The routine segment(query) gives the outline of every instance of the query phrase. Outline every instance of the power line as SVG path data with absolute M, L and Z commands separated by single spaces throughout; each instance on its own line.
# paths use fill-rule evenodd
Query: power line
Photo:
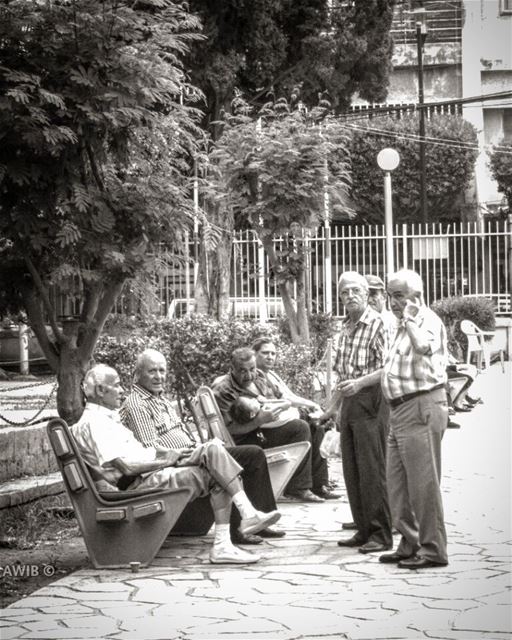
M 415 134 L 401 133 L 383 129 L 379 129 L 367 127 L 359 127 L 356 125 L 342 124 L 341 126 L 348 130 L 357 131 L 394 139 L 405 140 L 416 142 L 420 140 L 419 136 Z M 435 145 L 460 149 L 474 150 L 478 151 L 480 147 L 477 143 L 458 141 L 446 138 L 439 138 L 430 136 L 425 138 L 425 142 Z M 512 155 L 510 148 L 499 145 L 482 145 L 486 148 L 490 148 L 497 152 L 506 155 Z
M 508 90 L 489 94 L 482 94 L 478 96 L 474 96 L 465 98 L 458 98 L 442 101 L 424 103 L 423 105 L 416 103 L 410 103 L 406 105 L 398 105 L 390 106 L 386 105 L 379 107 L 372 107 L 362 109 L 348 113 L 340 114 L 340 117 L 350 118 L 353 114 L 358 116 L 362 113 L 368 114 L 385 113 L 392 111 L 401 111 L 409 109 L 427 109 L 445 106 L 469 104 L 476 102 L 482 102 L 499 99 L 507 97 L 512 97 L 512 91 Z

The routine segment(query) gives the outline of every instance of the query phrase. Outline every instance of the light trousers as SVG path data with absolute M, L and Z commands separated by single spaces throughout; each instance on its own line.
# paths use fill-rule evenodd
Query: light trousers
M 387 485 L 393 525 L 403 535 L 397 551 L 400 555 L 409 556 L 415 554 L 436 562 L 448 562 L 447 541 L 440 484 L 441 476 L 441 442 L 448 423 L 448 407 L 445 389 L 439 389 L 426 394 L 418 396 L 390 409 L 387 454 Z

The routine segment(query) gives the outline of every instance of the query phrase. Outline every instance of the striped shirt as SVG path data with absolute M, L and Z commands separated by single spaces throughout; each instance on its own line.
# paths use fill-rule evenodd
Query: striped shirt
M 169 400 L 162 395 L 156 396 L 135 383 L 130 393 L 127 397 L 120 410 L 120 417 L 125 426 L 130 429 L 137 440 L 142 443 L 144 447 L 159 446 L 171 449 L 176 449 L 186 447 L 196 443 L 186 429 Z
M 339 382 L 352 379 L 356 379 L 376 371 L 383 365 L 386 342 L 385 331 L 381 315 L 368 305 L 364 312 L 354 325 L 348 316 L 343 322 L 338 344 L 335 366 Z
M 446 330 L 440 318 L 427 307 L 422 306 L 415 319 L 417 324 L 427 333 L 430 350 L 425 355 L 415 352 L 411 340 L 403 323 L 400 323 L 393 343 L 386 357 L 382 379 L 383 392 L 386 399 L 394 399 L 420 391 L 427 391 L 440 384 L 445 384 L 447 379 L 446 372 L 446 367 L 448 363 L 448 351 Z

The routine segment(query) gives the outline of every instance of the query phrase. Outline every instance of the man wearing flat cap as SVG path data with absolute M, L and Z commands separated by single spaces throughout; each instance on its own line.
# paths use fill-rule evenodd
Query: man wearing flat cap
M 384 282 L 380 277 L 372 274 L 366 274 L 365 278 L 368 284 L 368 305 L 377 311 L 381 316 L 386 334 L 387 344 L 388 349 L 392 343 L 397 329 L 397 320 L 394 314 L 386 308 L 386 301 L 387 297 Z

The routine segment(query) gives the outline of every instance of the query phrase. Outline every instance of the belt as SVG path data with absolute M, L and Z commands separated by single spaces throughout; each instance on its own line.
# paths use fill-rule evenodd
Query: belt
M 406 394 L 400 397 L 391 399 L 388 402 L 391 407 L 395 407 L 400 405 L 412 399 L 421 395 L 427 394 L 436 390 L 445 388 L 445 383 L 439 384 L 427 390 L 422 390 L 408 394 Z

